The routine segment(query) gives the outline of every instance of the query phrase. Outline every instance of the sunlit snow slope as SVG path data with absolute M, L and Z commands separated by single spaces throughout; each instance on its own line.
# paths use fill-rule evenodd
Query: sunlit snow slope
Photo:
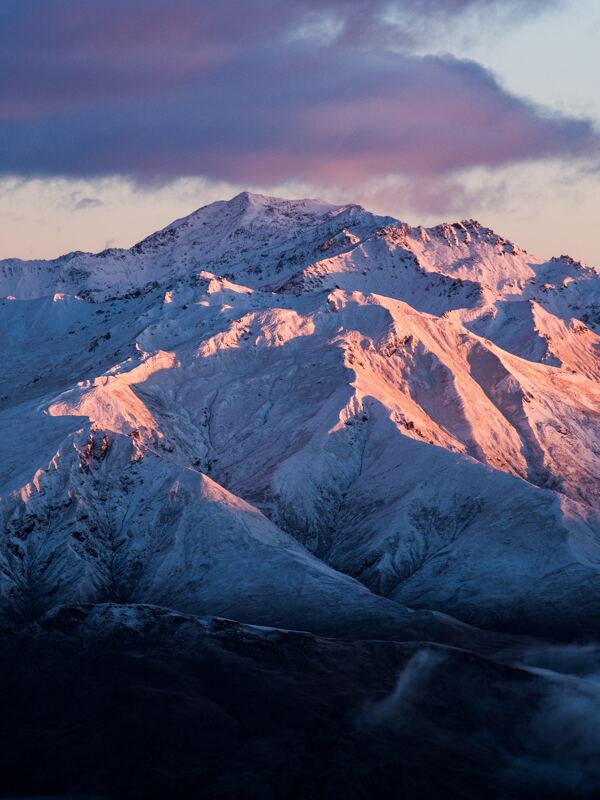
M 432 614 L 411 614 L 405 607 L 439 610 L 484 628 L 555 635 L 596 630 L 600 613 L 600 274 L 564 255 L 545 263 L 472 220 L 425 230 L 374 215 L 355 205 L 339 207 L 315 201 L 288 201 L 246 194 L 199 209 L 128 250 L 70 254 L 51 262 L 0 261 L 0 332 L 3 358 L 0 376 L 0 594 L 4 619 L 32 619 L 62 602 L 151 602 L 195 613 L 221 614 L 245 621 L 328 632 L 340 626 L 430 630 L 452 623 Z

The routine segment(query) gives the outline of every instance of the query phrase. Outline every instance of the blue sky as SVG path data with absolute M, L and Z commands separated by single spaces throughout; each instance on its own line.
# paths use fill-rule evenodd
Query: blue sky
M 600 265 L 600 238 L 596 233 L 600 191 L 599 4 L 590 0 L 398 0 L 298 0 L 224 0 L 219 5 L 201 0 L 90 0 L 82 4 L 71 0 L 3 0 L 0 19 L 0 257 L 51 257 L 71 249 L 100 249 L 107 245 L 126 245 L 200 205 L 246 188 L 289 196 L 311 195 L 342 202 L 355 201 L 414 223 L 474 216 L 543 257 L 563 251 Z

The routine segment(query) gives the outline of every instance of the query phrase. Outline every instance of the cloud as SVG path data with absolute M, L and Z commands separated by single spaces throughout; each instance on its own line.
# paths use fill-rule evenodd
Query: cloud
M 410 33 L 421 20 L 456 20 L 483 10 L 509 14 L 538 11 L 549 3 L 515 0 L 407 0 L 399 4 L 376 0 L 267 0 L 207 2 L 203 0 L 109 0 L 88 2 L 31 0 L 5 0 L 0 9 L 0 129 L 0 170 L 3 174 L 85 176 L 124 175 L 145 182 L 197 175 L 212 179 L 259 184 L 296 180 L 350 186 L 367 179 L 393 174 L 433 180 L 476 166 L 491 167 L 544 158 L 589 156 L 598 149 L 598 137 L 590 121 L 552 114 L 510 94 L 479 64 L 446 56 L 420 55 L 413 51 Z
M 550 0 L 318 0 L 222 0 L 218 3 L 205 0 L 89 0 L 83 3 L 78 0 L 27 0 L 2 0 L 0 12 L 0 118 L 15 119 L 76 109 L 126 97 L 144 98 L 211 78 L 222 67 L 245 53 L 268 58 L 270 42 L 303 39 L 333 46 L 362 43 L 381 49 L 382 45 L 402 50 L 412 47 L 411 33 L 419 23 L 425 23 L 430 37 L 436 24 L 459 20 L 462 26 L 466 15 L 485 10 L 487 15 L 500 11 L 520 19 L 554 3 Z
M 597 683 L 568 676 L 561 676 L 543 671 L 538 671 L 547 677 L 548 684 L 535 713 L 526 719 L 523 726 L 526 753 L 509 759 L 507 774 L 530 786 L 532 791 L 542 785 L 551 786 L 556 790 L 556 796 L 596 797 L 600 787 L 600 765 L 597 757 L 600 750 L 600 733 L 597 722 L 600 711 L 600 694 Z
M 423 648 L 417 650 L 408 661 L 398 676 L 393 690 L 387 695 L 375 701 L 367 701 L 359 711 L 356 718 L 355 723 L 358 729 L 397 728 L 401 729 L 410 719 L 410 713 L 422 694 L 427 694 L 427 687 L 433 676 L 438 666 L 447 660 L 447 654 L 441 651 Z
M 78 199 L 74 198 L 73 201 L 73 209 L 77 211 L 90 209 L 95 208 L 102 206 L 102 201 L 96 198 L 87 197 L 83 197 Z
M 312 19 L 335 15 L 340 24 L 336 26 L 339 37 L 362 36 L 361 31 L 371 31 L 381 24 L 401 24 L 406 20 L 425 19 L 428 23 L 462 17 L 472 12 L 502 13 L 521 18 L 565 3 L 560 0 L 296 0 L 292 3 L 287 0 L 221 0 L 218 4 L 208 0 L 173 0 L 168 5 L 162 0 L 64 0 L 28 0 L 27 6 L 20 0 L 3 0 L 0 9 L 0 43 L 15 51 L 23 48 L 51 50 L 59 47 L 70 52 L 114 50 L 124 46 L 138 50 L 175 41 L 179 44 L 203 42 L 236 43 L 270 39 L 273 33 L 292 29 L 312 15 Z

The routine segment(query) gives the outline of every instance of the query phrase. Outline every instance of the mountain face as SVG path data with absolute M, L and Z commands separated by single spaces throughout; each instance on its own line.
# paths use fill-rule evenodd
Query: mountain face
M 356 205 L 338 207 L 315 201 L 287 201 L 246 194 L 203 208 L 126 250 L 70 254 L 51 262 L 0 261 L 0 320 L 4 362 L 0 380 L 1 490 L 0 601 L 4 620 L 30 620 L 63 602 L 153 602 L 188 612 L 228 615 L 250 622 L 328 631 L 331 617 L 381 617 L 383 628 L 407 607 L 432 609 L 484 628 L 552 636 L 593 631 L 600 618 L 600 424 L 600 280 L 597 272 L 565 256 L 544 263 L 472 220 L 425 230 L 371 214 Z
M 598 714 L 600 579 L 600 274 L 566 255 L 543 262 L 473 220 L 426 229 L 369 213 L 358 206 L 282 200 L 245 193 L 200 209 L 127 250 L 69 254 L 51 262 L 0 261 L 0 442 L 0 625 L 5 646 L 0 654 L 3 699 L 1 765 L 5 791 L 14 796 L 54 795 L 268 797 L 395 797 L 394 786 L 410 797 L 595 797 L 600 789 L 598 734 L 589 720 Z

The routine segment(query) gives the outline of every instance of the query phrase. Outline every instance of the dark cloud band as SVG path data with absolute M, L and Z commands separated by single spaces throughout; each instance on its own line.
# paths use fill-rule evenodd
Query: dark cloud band
M 472 62 L 445 57 L 420 56 L 411 51 L 409 38 L 396 42 L 395 52 L 372 46 L 381 39 L 376 29 L 390 19 L 390 3 L 357 0 L 300 0 L 295 3 L 279 0 L 222 0 L 219 4 L 192 0 L 128 0 L 80 1 L 5 0 L 0 10 L 0 172 L 24 175 L 129 175 L 144 180 L 194 174 L 255 183 L 299 179 L 347 182 L 388 174 L 439 175 L 475 165 L 492 166 L 552 156 L 580 156 L 596 151 L 597 137 L 590 122 L 551 115 L 505 91 L 485 69 Z M 477 9 L 526 6 L 518 0 L 416 0 L 396 4 L 396 11 L 413 19 L 424 14 L 452 17 Z M 400 35 L 401 15 L 387 25 L 387 34 Z M 312 35 L 321 25 L 325 37 Z M 529 11 L 544 4 L 528 2 Z

